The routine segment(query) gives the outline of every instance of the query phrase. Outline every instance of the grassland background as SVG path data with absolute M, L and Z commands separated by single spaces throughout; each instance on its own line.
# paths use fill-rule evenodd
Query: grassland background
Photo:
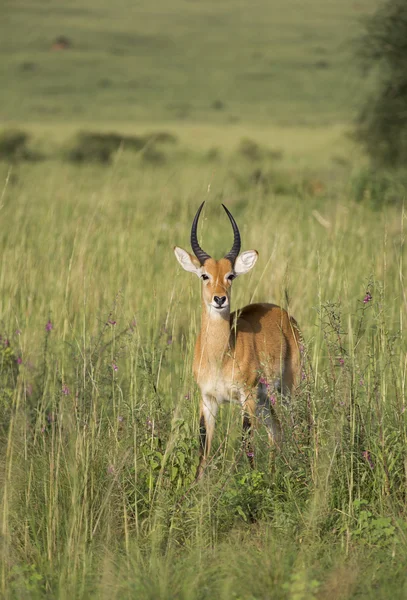
M 4 128 L 19 127 L 31 134 L 30 147 L 43 154 L 44 161 L 0 163 L 0 246 L 1 422 L 0 589 L 5 598 L 185 598 L 288 599 L 404 598 L 406 594 L 406 346 L 404 328 L 406 315 L 403 186 L 379 185 L 350 136 L 353 116 L 368 84 L 358 73 L 351 48 L 362 18 L 375 7 L 372 2 L 264 2 L 101 2 L 34 2 L 3 2 L 0 24 L 1 121 Z M 306 343 L 305 377 L 294 403 L 277 405 L 285 433 L 285 447 L 273 456 L 261 430 L 256 435 L 256 470 L 251 473 L 241 453 L 239 412 L 234 407 L 220 411 L 212 458 L 203 482 L 193 485 L 198 449 L 198 393 L 191 376 L 193 345 L 199 322 L 199 283 L 179 269 L 171 250 L 175 244 L 188 247 L 191 218 L 202 199 L 208 200 L 200 232 L 203 246 L 217 257 L 230 248 L 231 230 L 219 204 L 225 201 L 240 225 L 244 249 L 255 247 L 261 256 L 254 272 L 234 284 L 234 306 L 263 299 L 287 306 L 300 323 Z M 108 163 L 71 164 L 65 152 L 77 130 L 125 133 L 170 132 L 178 138 L 174 145 L 157 145 L 157 154 L 120 147 Z M 68 35 L 74 46 L 63 53 L 49 49 L 57 35 Z M 372 201 L 387 193 L 390 202 L 379 212 Z

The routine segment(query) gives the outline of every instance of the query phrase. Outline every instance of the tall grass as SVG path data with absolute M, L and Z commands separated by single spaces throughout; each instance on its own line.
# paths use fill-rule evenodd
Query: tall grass
M 186 158 L 180 166 L 151 167 L 119 155 L 110 167 L 60 165 L 56 163 L 17 166 L 10 172 L 2 165 L 2 181 L 8 181 L 1 196 L 0 265 L 1 362 L 0 589 L 5 598 L 295 598 L 403 598 L 406 591 L 406 438 L 405 385 L 406 368 L 404 260 L 404 211 L 393 207 L 381 214 L 347 199 L 345 186 L 338 197 L 323 199 L 301 186 L 279 194 L 260 183 L 241 186 L 242 164 L 202 163 Z M 286 441 L 280 453 L 269 448 L 263 431 L 256 433 L 256 469 L 251 472 L 241 451 L 239 410 L 232 407 L 222 409 L 206 474 L 198 486 L 193 482 L 198 450 L 198 393 L 191 376 L 192 351 L 200 317 L 199 284 L 179 269 L 171 250 L 175 244 L 188 247 L 190 220 L 202 199 L 208 200 L 201 233 L 205 249 L 217 257 L 230 248 L 231 230 L 219 202 L 228 204 L 241 228 L 244 249 L 257 248 L 261 259 L 251 275 L 234 284 L 234 307 L 260 299 L 287 306 L 301 326 L 305 341 L 304 377 L 297 395 L 289 405 L 277 403 Z

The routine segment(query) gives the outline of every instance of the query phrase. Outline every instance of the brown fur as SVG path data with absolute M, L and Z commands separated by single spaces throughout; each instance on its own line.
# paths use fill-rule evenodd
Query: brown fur
M 191 260 L 201 271 L 211 277 L 209 281 L 203 281 L 201 329 L 196 342 L 193 369 L 195 378 L 202 392 L 202 399 L 200 408 L 201 440 L 206 440 L 202 443 L 197 478 L 202 475 L 206 459 L 210 451 L 217 409 L 220 404 L 227 401 L 235 401 L 241 405 L 244 413 L 244 431 L 252 430 L 258 407 L 257 399 L 261 391 L 259 387 L 261 378 L 280 389 L 283 394 L 291 394 L 300 381 L 300 368 L 299 331 L 296 321 L 283 309 L 273 304 L 258 303 L 249 305 L 238 311 L 230 314 L 230 293 L 231 283 L 226 277 L 234 271 L 229 259 L 215 260 L 211 258 L 206 260 L 202 268 L 195 257 L 190 255 Z M 271 437 L 278 443 L 281 437 L 279 424 L 271 405 L 265 406 L 263 397 L 263 406 L 265 411 L 270 411 L 271 419 L 269 428 Z M 220 311 L 210 306 L 216 296 L 227 296 L 227 307 Z M 251 451 L 247 453 L 251 464 L 253 456 Z

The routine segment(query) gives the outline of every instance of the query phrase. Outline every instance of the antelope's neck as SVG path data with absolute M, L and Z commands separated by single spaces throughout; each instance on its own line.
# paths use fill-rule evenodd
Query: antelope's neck
M 199 351 L 201 355 L 201 360 L 208 365 L 217 366 L 221 367 L 229 347 L 231 327 L 230 326 L 230 310 L 218 314 L 215 309 L 208 310 L 204 302 L 202 306 L 201 329 L 199 339 Z

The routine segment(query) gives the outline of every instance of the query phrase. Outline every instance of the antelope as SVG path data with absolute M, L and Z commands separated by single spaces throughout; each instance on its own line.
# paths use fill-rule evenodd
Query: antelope
M 296 321 L 282 308 L 274 304 L 264 303 L 253 303 L 231 314 L 231 289 L 233 280 L 251 270 L 257 261 L 258 253 L 255 249 L 240 253 L 241 239 L 237 224 L 228 209 L 222 204 L 233 228 L 234 238 L 231 250 L 220 260 L 215 260 L 200 247 L 197 237 L 198 222 L 204 203 L 200 206 L 193 220 L 190 240 L 194 256 L 180 247 L 174 247 L 175 256 L 184 270 L 194 273 L 202 280 L 202 304 L 201 329 L 196 341 L 193 364 L 194 377 L 201 393 L 199 431 L 200 439 L 200 452 L 196 480 L 201 479 L 212 444 L 216 416 L 220 405 L 227 402 L 239 403 L 242 409 L 243 437 L 250 465 L 254 468 L 254 453 L 250 442 L 257 417 L 266 425 L 270 442 L 278 447 L 282 437 L 281 427 L 273 406 L 270 394 L 270 387 L 284 396 L 292 394 L 300 379 L 300 334 Z

